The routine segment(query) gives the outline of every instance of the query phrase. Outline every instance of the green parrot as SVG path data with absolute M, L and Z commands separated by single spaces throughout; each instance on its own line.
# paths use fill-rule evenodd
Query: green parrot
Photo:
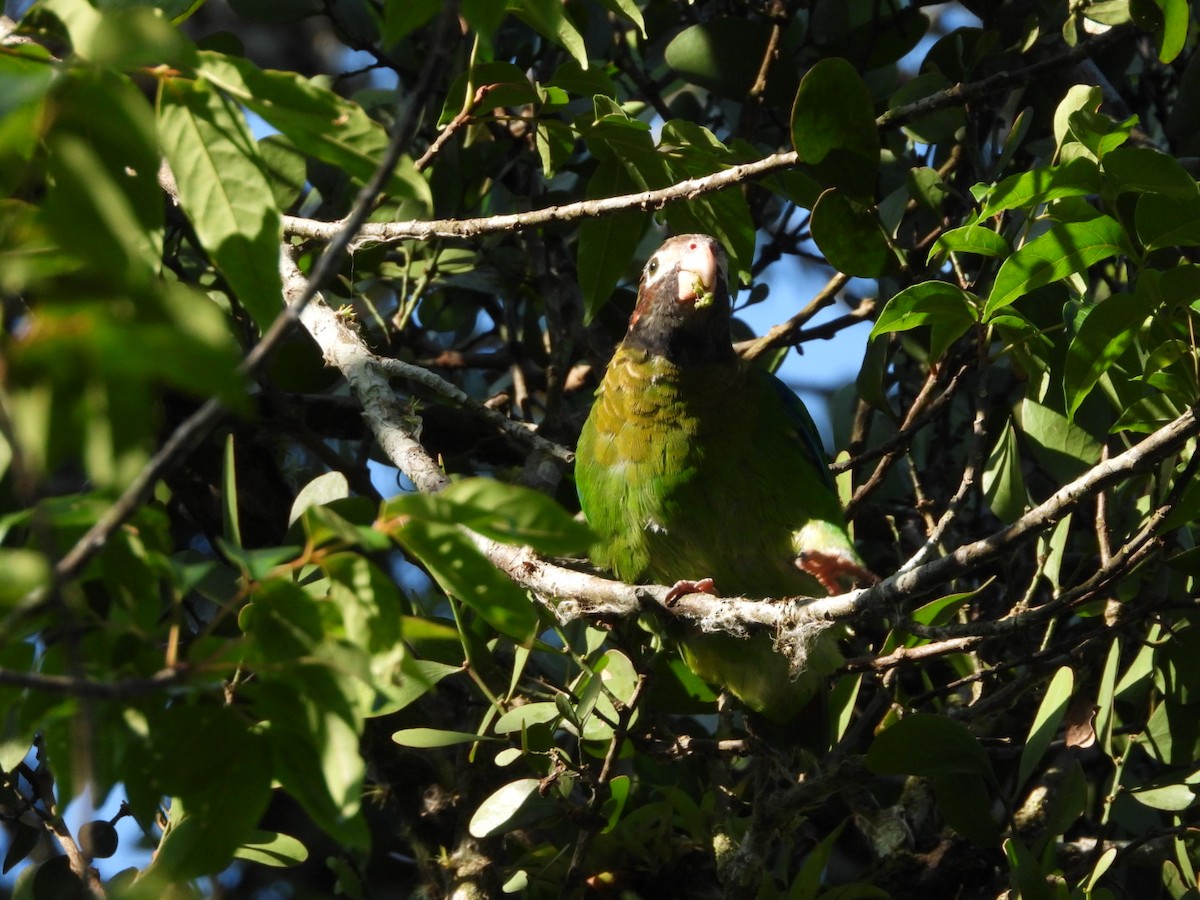
M 675 583 L 677 592 L 699 589 L 728 596 L 775 597 L 836 593 L 853 580 L 874 580 L 854 550 L 818 434 L 804 405 L 777 377 L 737 357 L 730 338 L 731 313 L 724 248 L 709 235 L 692 234 L 669 238 L 645 264 L 627 333 L 608 366 L 577 446 L 576 481 L 583 513 L 597 537 L 591 560 L 627 582 Z M 792 678 L 789 664 L 763 633 L 751 639 L 693 629 L 679 637 L 685 662 L 700 678 L 729 690 L 751 709 L 779 723 L 793 718 L 820 690 L 823 678 L 840 660 L 833 638 L 819 639 L 800 678 Z

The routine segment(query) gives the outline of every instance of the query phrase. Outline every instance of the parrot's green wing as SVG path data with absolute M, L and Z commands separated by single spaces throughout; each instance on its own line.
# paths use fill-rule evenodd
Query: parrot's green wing
M 668 241 L 647 266 L 628 335 L 608 367 L 577 447 L 576 478 L 581 507 L 599 539 L 591 558 L 627 582 L 713 579 L 717 592 L 727 596 L 773 597 L 825 595 L 843 572 L 860 570 L 815 427 L 801 401 L 774 376 L 737 358 L 729 341 L 729 296 L 715 274 L 724 255 L 710 237 L 690 235 Z M 792 679 L 788 659 L 774 651 L 766 634 L 748 640 L 691 630 L 679 638 L 686 662 L 703 679 L 725 686 L 751 708 L 777 719 L 789 718 L 814 694 L 821 674 L 836 664 L 836 645 L 818 641 L 800 683 Z

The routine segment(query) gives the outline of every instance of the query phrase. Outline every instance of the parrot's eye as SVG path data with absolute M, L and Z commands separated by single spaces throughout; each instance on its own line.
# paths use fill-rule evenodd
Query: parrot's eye
M 647 275 L 653 276 L 657 271 L 659 267 L 659 262 L 656 256 L 650 260 L 647 266 Z

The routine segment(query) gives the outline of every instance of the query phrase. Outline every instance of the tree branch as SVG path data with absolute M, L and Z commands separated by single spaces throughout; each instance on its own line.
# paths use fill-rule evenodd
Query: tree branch
M 760 160 L 731 167 L 710 175 L 689 179 L 661 189 L 583 201 L 518 213 L 461 219 L 419 220 L 367 223 L 347 245 L 351 252 L 367 244 L 430 239 L 439 237 L 460 238 L 520 230 L 549 224 L 575 221 L 633 209 L 658 210 L 675 201 L 690 199 L 795 166 L 800 160 L 795 150 L 768 155 Z M 893 108 L 877 117 L 876 126 L 883 131 L 895 130 L 908 122 L 947 107 L 961 105 L 1004 88 L 1027 82 L 1043 72 L 1079 61 L 1128 33 L 1128 29 L 1119 27 L 1081 43 L 1067 51 L 1010 72 L 1000 72 L 976 82 L 960 83 L 914 102 Z M 338 233 L 340 224 L 286 215 L 282 224 L 286 235 L 316 240 L 329 240 Z

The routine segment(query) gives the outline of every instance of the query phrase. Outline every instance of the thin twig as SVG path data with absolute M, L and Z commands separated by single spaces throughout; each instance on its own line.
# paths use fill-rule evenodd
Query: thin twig
M 467 409 L 514 440 L 530 448 L 547 454 L 567 465 L 575 459 L 573 452 L 539 435 L 528 426 L 513 420 L 475 400 L 455 385 L 441 378 L 431 371 L 395 358 L 385 358 L 376 356 L 373 361 L 386 372 L 426 387 Z

